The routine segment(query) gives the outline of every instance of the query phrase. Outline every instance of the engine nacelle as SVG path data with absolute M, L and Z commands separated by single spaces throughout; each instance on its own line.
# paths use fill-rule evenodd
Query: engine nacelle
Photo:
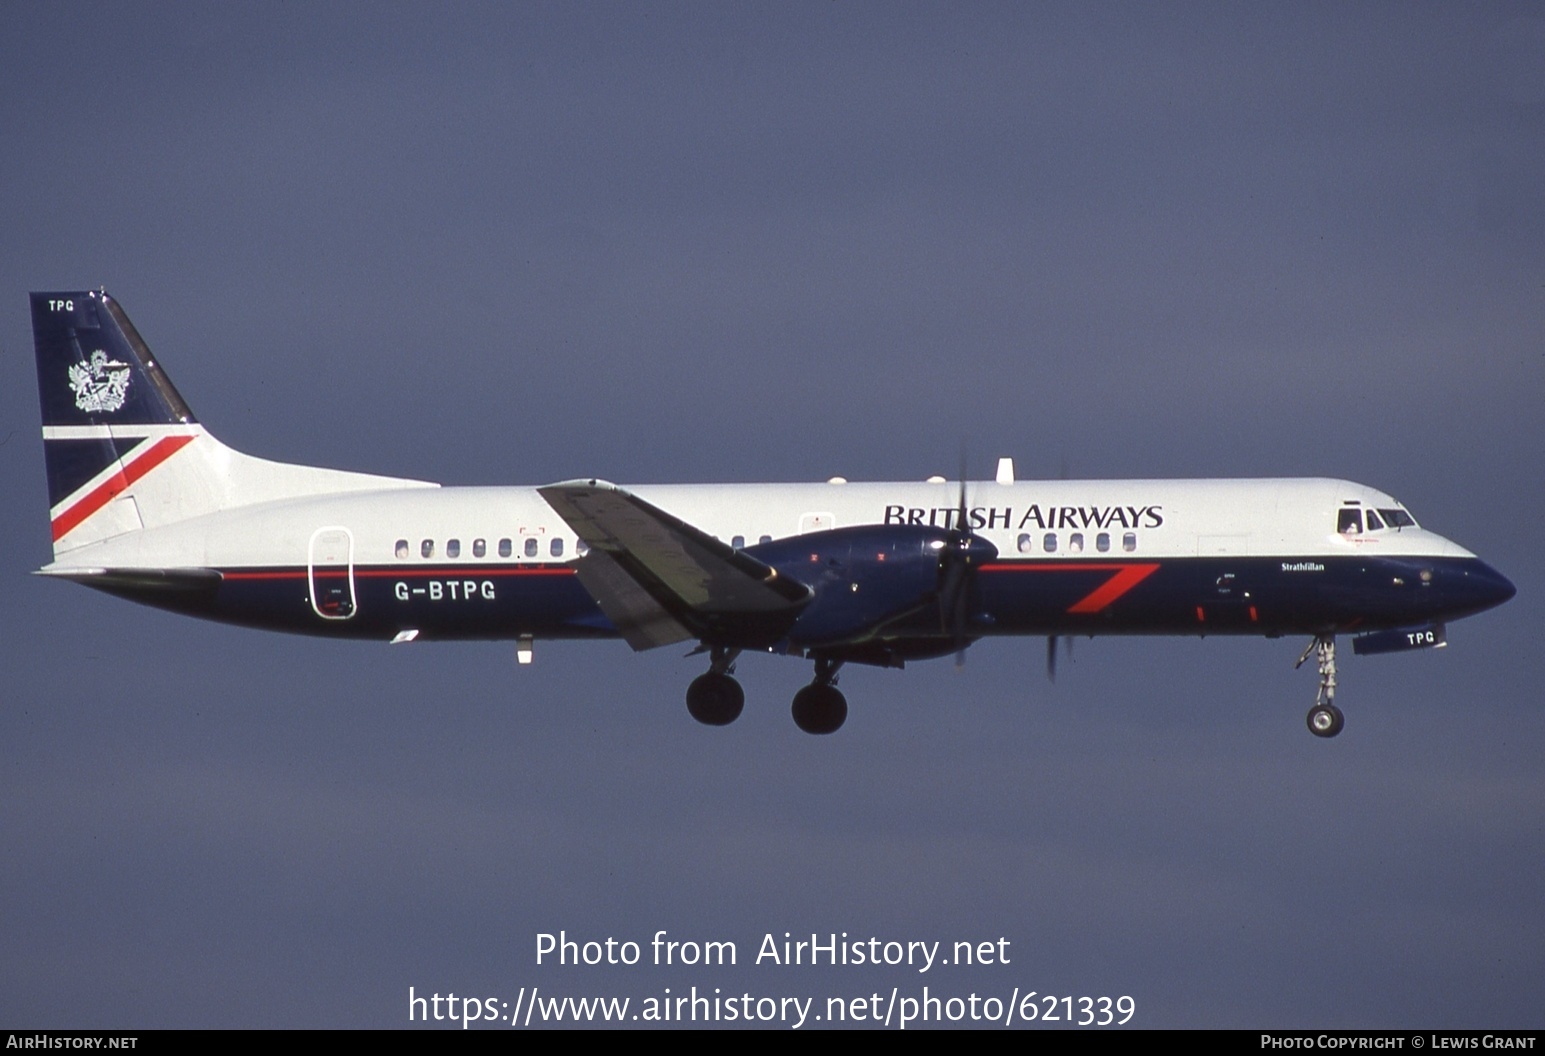
M 935 527 L 900 525 L 864 525 L 807 534 L 748 547 L 746 552 L 812 589 L 813 595 L 787 634 L 790 643 L 803 648 L 837 646 L 865 641 L 899 619 L 924 611 L 936 612 L 942 552 L 950 545 L 951 531 Z

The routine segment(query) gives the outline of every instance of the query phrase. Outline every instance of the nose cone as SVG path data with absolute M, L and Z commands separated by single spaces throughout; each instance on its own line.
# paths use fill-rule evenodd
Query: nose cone
M 1513 598 L 1516 594 L 1516 587 L 1504 576 L 1489 566 L 1482 564 L 1485 577 L 1489 577 L 1487 589 L 1489 593 L 1485 602 L 1485 607 L 1490 608 L 1501 604 Z
M 1443 578 L 1442 591 L 1465 616 L 1498 606 L 1515 596 L 1516 588 L 1506 577 L 1481 560 L 1466 561 L 1460 568 L 1451 570 Z

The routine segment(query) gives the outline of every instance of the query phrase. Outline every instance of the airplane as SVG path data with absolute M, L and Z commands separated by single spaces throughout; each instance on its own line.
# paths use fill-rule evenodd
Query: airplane
M 1015 480 L 1011 459 L 1000 459 L 996 479 L 950 487 L 942 476 L 918 482 L 619 486 L 595 478 L 537 487 L 465 487 L 262 460 L 224 446 L 199 423 L 119 304 L 99 290 L 31 294 L 52 531 L 53 561 L 37 572 L 167 610 L 249 627 L 396 643 L 454 639 L 515 640 L 519 663 L 529 663 L 537 639 L 622 639 L 636 651 L 691 641 L 709 665 L 686 692 L 689 714 L 709 726 L 734 722 L 745 704 L 734 666 L 746 650 L 798 657 L 813 663 L 814 677 L 792 700 L 795 724 L 812 735 L 835 732 L 848 716 L 837 672 L 848 663 L 888 667 L 955 654 L 986 636 L 1044 636 L 1052 675 L 1059 638 L 1104 635 L 1309 635 L 1300 663 L 1316 658 L 1320 683 L 1306 722 L 1313 735 L 1334 738 L 1345 725 L 1335 697 L 1337 635 L 1353 635 L 1354 652 L 1374 654 L 1445 646 L 1447 622 L 1498 606 L 1516 594 L 1513 584 L 1471 552 L 1425 528 L 1393 496 L 1363 485 L 1335 479 Z

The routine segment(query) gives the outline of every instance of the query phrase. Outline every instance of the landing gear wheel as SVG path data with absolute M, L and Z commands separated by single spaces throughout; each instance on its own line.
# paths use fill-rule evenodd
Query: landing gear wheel
M 1344 722 L 1343 714 L 1333 703 L 1336 687 L 1337 673 L 1335 639 L 1332 634 L 1321 634 L 1316 636 L 1301 656 L 1295 668 L 1301 666 L 1312 656 L 1316 657 L 1320 681 L 1315 704 L 1307 714 L 1307 726 L 1311 733 L 1320 738 L 1332 738 L 1341 732 Z
M 728 675 L 710 672 L 696 678 L 689 686 L 686 699 L 689 712 L 698 722 L 713 726 L 724 726 L 734 721 L 742 713 L 744 702 L 744 691 L 737 681 Z
M 793 699 L 792 714 L 796 725 L 807 734 L 832 734 L 844 724 L 847 714 L 847 704 L 844 696 L 834 685 L 815 683 L 800 690 Z
M 1334 704 L 1319 704 L 1310 710 L 1307 717 L 1307 723 L 1309 731 L 1318 737 L 1327 738 L 1334 737 L 1342 731 L 1344 720 L 1342 712 Z

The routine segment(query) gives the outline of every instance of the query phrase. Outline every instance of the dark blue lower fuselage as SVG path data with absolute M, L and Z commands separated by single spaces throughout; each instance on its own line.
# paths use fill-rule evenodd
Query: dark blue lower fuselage
M 1458 618 L 1501 604 L 1516 592 L 1509 581 L 1477 558 L 1381 557 L 1306 558 L 1214 557 L 1157 559 L 1153 561 L 1056 559 L 993 561 L 977 570 L 969 605 L 969 635 L 1093 635 L 1324 634 L 1395 628 Z M 359 566 L 351 570 L 311 571 L 305 567 L 219 570 L 219 578 L 184 586 L 96 584 L 107 592 L 182 613 L 251 627 L 327 636 L 387 640 L 408 629 L 422 639 L 605 638 L 617 633 L 568 564 L 470 563 L 414 566 Z M 925 600 L 916 612 L 878 630 L 876 637 L 916 642 L 920 656 L 928 639 L 945 639 L 937 609 Z

